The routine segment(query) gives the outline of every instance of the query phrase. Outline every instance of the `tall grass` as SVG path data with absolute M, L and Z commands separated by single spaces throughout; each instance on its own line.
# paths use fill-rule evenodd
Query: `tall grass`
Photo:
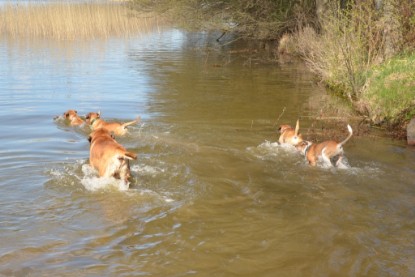
M 384 44 L 383 27 L 376 10 L 364 5 L 360 5 L 351 10 L 346 10 L 334 9 L 332 14 L 327 14 L 322 20 L 322 29 L 320 35 L 310 28 L 304 28 L 298 33 L 297 38 L 298 50 L 310 69 L 320 77 L 322 81 L 341 93 L 353 103 L 360 98 L 361 90 L 366 80 L 365 73 L 374 65 L 381 62 Z
M 322 19 L 321 32 L 317 33 L 312 28 L 302 28 L 296 37 L 297 49 L 306 62 L 309 68 L 319 76 L 323 82 L 347 98 L 357 111 L 369 117 L 372 123 L 393 125 L 401 121 L 406 121 L 415 114 L 415 54 L 409 46 L 415 41 L 409 37 L 409 31 L 404 32 L 407 36 L 405 43 L 410 51 L 397 56 L 390 57 L 386 54 L 388 45 L 395 42 L 398 46 L 399 41 L 392 41 L 391 29 L 387 22 L 400 19 L 399 15 L 392 15 L 388 18 L 385 13 L 376 9 L 368 3 L 363 1 L 352 8 L 344 10 L 334 9 L 332 14 L 328 14 Z M 384 30 L 389 30 L 389 38 L 388 33 Z M 408 24 L 408 19 L 404 19 Z
M 160 22 L 158 17 L 140 13 L 129 8 L 127 5 L 119 3 L 99 3 L 95 2 L 79 3 L 72 3 L 68 2 L 40 3 L 18 4 L 7 4 L 0 7 L 0 32 L 2 36 L 17 37 L 40 37 L 51 38 L 61 40 L 71 40 L 79 38 L 89 38 L 119 36 L 128 36 L 142 32 L 157 27 Z

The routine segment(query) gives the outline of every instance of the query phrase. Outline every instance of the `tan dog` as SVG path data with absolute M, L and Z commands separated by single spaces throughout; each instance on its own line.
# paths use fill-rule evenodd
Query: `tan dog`
M 114 177 L 123 180 L 127 188 L 128 188 L 130 173 L 129 160 L 136 160 L 137 156 L 135 153 L 129 152 L 121 145 L 117 143 L 111 134 L 106 130 L 101 128 L 96 130 L 91 133 L 88 140 L 90 141 L 90 164 L 93 168 L 97 169 L 100 177 Z
M 342 146 L 352 137 L 353 131 L 350 125 L 347 125 L 348 130 L 349 134 L 348 137 L 339 143 L 333 140 L 321 142 L 323 143 L 314 144 L 308 141 L 304 141 L 297 145 L 296 147 L 306 158 L 310 165 L 315 166 L 319 158 L 322 158 L 325 163 L 333 165 L 331 159 L 337 156 L 339 157 L 334 165 L 338 167 L 342 160 L 344 151 Z
M 85 123 L 84 120 L 79 117 L 76 110 L 67 110 L 63 115 L 66 120 L 69 120 L 71 126 L 77 126 L 81 125 Z
M 127 127 L 130 125 L 140 122 L 139 116 L 136 120 L 125 123 L 111 122 L 107 122 L 102 119 L 101 120 L 100 112 L 96 113 L 95 112 L 91 112 L 86 115 L 86 122 L 91 126 L 92 130 L 96 130 L 102 128 L 110 132 L 113 132 L 115 135 L 120 136 L 125 135 L 127 132 Z
M 295 146 L 301 142 L 303 141 L 301 134 L 298 133 L 299 129 L 299 120 L 297 120 L 295 129 L 294 129 L 289 125 L 281 125 L 278 130 L 280 132 L 279 143 L 282 144 L 289 144 Z

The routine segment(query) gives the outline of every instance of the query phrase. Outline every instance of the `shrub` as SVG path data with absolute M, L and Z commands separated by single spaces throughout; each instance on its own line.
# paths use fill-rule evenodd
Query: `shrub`
M 343 95 L 352 103 L 356 102 L 360 96 L 361 89 L 365 83 L 366 77 L 366 72 L 370 69 L 372 65 L 380 62 L 383 51 L 383 29 L 379 20 L 379 16 L 374 8 L 367 4 L 363 3 L 351 9 L 342 10 L 335 6 L 325 17 L 321 18 L 321 33 L 316 33 L 312 28 L 304 28 L 300 29 L 297 35 L 297 40 L 298 52 L 304 59 L 310 69 L 320 77 L 323 82 Z
M 167 14 L 173 19 L 176 24 L 187 29 L 218 30 L 226 32 L 231 32 L 245 38 L 264 40 L 273 40 L 278 38 L 284 33 L 296 29 L 298 25 L 315 25 L 316 19 L 315 1 L 311 0 L 297 1 L 299 0 L 231 0 L 227 1 L 209 0 L 133 0 L 136 10 L 156 11 L 160 13 Z

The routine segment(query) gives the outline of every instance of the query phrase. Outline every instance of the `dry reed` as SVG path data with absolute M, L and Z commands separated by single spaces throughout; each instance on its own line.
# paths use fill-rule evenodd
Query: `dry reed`
M 51 38 L 61 40 L 72 40 L 80 38 L 106 38 L 112 36 L 129 36 L 148 31 L 158 27 L 160 22 L 158 17 L 147 14 L 141 14 L 131 9 L 126 5 L 121 3 L 100 3 L 94 2 L 80 3 L 58 2 L 46 4 L 28 2 L 30 4 L 7 4 L 0 7 L 0 31 L 2 36 L 15 37 L 38 37 Z

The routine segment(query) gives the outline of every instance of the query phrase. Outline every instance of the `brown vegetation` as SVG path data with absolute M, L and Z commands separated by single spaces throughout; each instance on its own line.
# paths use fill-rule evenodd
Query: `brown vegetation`
M 0 25 L 1 35 L 11 37 L 44 37 L 62 40 L 71 40 L 79 38 L 88 38 L 118 36 L 128 36 L 152 29 L 160 23 L 158 17 L 140 13 L 129 8 L 126 5 L 118 3 L 80 3 L 58 2 L 45 4 L 38 3 L 20 4 L 7 4 L 0 7 Z
M 305 61 L 310 69 L 325 83 L 330 87 L 343 94 L 352 104 L 360 97 L 361 89 L 365 83 L 365 73 L 374 65 L 381 62 L 383 59 L 384 44 L 385 38 L 383 34 L 384 27 L 379 19 L 379 15 L 377 11 L 366 5 L 359 6 L 349 11 L 344 11 L 339 9 L 335 9 L 321 18 L 322 28 L 319 34 L 310 28 L 304 28 L 300 29 L 296 36 L 297 40 L 298 51 Z
M 315 0 L 231 0 L 226 1 L 210 0 L 197 1 L 199 0 L 132 0 L 137 10 L 155 11 L 166 15 L 170 15 L 174 22 L 184 28 L 191 29 L 213 30 L 236 34 L 242 38 L 251 38 L 261 40 L 274 40 L 280 37 L 285 32 L 294 30 L 300 25 L 317 25 L 316 15 Z
M 405 12 L 411 17 L 402 17 L 398 15 L 399 7 L 408 7 L 414 5 L 406 1 L 400 2 L 388 1 L 388 6 L 380 7 L 374 6 L 368 1 L 362 1 L 347 9 L 334 9 L 321 18 L 321 28 L 318 33 L 312 28 L 300 28 L 299 32 L 294 36 L 298 52 L 306 62 L 308 66 L 321 80 L 325 84 L 339 94 L 345 97 L 360 114 L 365 116 L 372 123 L 393 129 L 395 134 L 401 134 L 406 122 L 415 114 L 414 93 L 415 78 L 413 72 L 415 55 L 411 54 L 414 48 L 414 41 L 412 36 L 415 25 L 415 17 L 412 11 Z

